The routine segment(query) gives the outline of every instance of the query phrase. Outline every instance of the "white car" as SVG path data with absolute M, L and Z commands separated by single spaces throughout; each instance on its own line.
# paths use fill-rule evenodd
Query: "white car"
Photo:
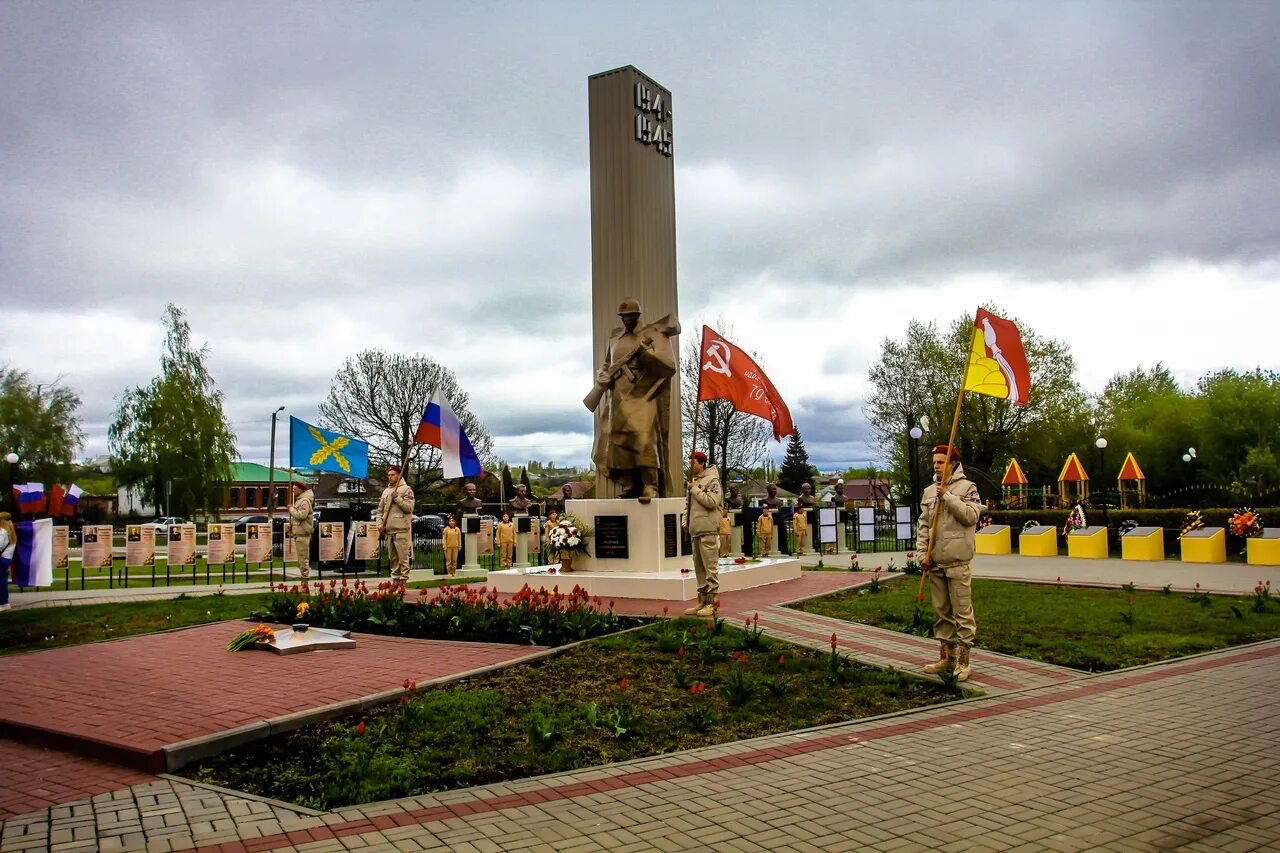
M 156 519 L 152 522 L 157 532 L 163 533 L 167 533 L 170 527 L 176 525 L 186 523 L 186 520 L 180 517 L 161 517 Z

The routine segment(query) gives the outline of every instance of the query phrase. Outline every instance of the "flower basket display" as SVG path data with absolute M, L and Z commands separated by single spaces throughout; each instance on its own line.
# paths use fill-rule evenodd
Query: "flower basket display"
M 1179 535 L 1183 536 L 1193 531 L 1204 527 L 1204 521 L 1199 510 L 1187 512 L 1180 526 Z
M 576 516 L 564 515 L 548 532 L 548 541 L 553 557 L 561 561 L 561 571 L 572 571 L 573 554 L 587 552 L 587 540 L 592 533 Z
M 1064 525 L 1063 534 L 1068 535 L 1072 532 L 1086 527 L 1087 523 L 1081 506 L 1077 504 L 1071 511 Z
M 1227 526 L 1230 533 L 1235 536 L 1242 538 L 1246 538 L 1259 535 L 1264 527 L 1261 518 L 1251 507 L 1241 507 L 1228 520 Z

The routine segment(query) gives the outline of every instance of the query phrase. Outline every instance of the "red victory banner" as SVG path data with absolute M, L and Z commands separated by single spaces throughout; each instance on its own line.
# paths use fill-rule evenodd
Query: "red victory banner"
M 698 401 L 721 399 L 729 401 L 737 410 L 760 417 L 772 423 L 775 442 L 794 433 L 794 425 L 788 408 L 773 384 L 749 355 L 704 324 L 700 358 Z

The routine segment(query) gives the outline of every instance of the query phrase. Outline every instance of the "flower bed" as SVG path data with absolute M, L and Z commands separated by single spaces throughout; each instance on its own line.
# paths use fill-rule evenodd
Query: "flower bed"
M 421 590 L 407 595 L 403 586 L 385 581 L 370 589 L 362 580 L 339 582 L 335 579 L 326 584 L 275 586 L 264 619 L 287 624 L 302 620 L 313 626 L 405 637 L 556 646 L 607 634 L 648 621 L 637 617 L 620 617 L 613 612 L 613 603 L 591 596 L 576 585 L 570 593 L 525 586 L 511 598 L 502 599 L 494 588 L 457 585 Z
M 897 672 L 860 666 L 841 651 L 817 652 L 766 637 L 753 620 L 741 629 L 689 619 L 663 619 L 638 631 L 601 638 L 541 660 L 416 693 L 416 685 L 406 680 L 401 701 L 236 748 L 181 771 L 191 778 L 317 808 L 329 808 L 582 768 L 945 702 L 960 695 L 945 686 Z

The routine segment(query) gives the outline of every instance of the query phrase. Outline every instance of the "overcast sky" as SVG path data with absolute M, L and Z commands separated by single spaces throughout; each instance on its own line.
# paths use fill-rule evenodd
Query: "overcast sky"
M 88 455 L 103 453 L 116 397 L 157 374 L 164 303 L 181 305 L 209 356 L 245 459 L 265 462 L 273 408 L 312 421 L 342 360 L 367 346 L 427 355 L 453 369 L 506 461 L 588 462 L 591 422 L 580 401 L 591 385 L 590 242 L 586 77 L 631 63 L 673 91 L 680 312 L 686 330 L 723 316 L 787 399 L 815 464 L 830 470 L 872 459 L 863 404 L 882 338 L 902 335 L 910 318 L 947 323 L 989 299 L 1039 332 L 1070 341 L 1084 389 L 1097 393 L 1114 372 L 1163 361 L 1187 384 L 1212 368 L 1280 367 L 1280 51 L 1280 4 L 1268 2 L 807 3 L 452 3 L 4 2 L 0 23 L 0 360 L 44 383 L 60 376 L 83 397 Z

